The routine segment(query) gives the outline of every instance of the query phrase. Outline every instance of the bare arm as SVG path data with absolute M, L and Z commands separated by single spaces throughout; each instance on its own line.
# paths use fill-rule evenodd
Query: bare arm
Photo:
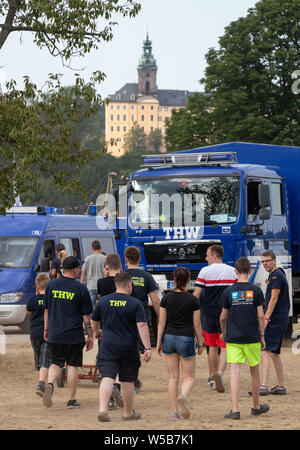
M 193 312 L 193 325 L 196 336 L 197 343 L 198 347 L 198 352 L 199 356 L 202 352 L 203 350 L 203 338 L 201 322 L 201 314 L 200 310 L 197 310 Z
M 151 357 L 151 346 L 150 335 L 148 326 L 147 322 L 137 322 L 137 326 L 140 337 L 145 348 L 144 357 L 144 361 L 146 362 L 150 361 Z
M 197 286 L 197 288 L 196 286 L 193 292 L 193 295 L 199 299 L 201 295 L 202 289 L 202 288 Z
M 166 324 L 167 317 L 167 313 L 166 308 L 164 308 L 160 307 L 159 315 L 159 319 L 157 335 L 157 351 L 161 357 L 162 351 L 162 339 L 164 332 Z
M 91 319 L 91 323 L 92 329 L 96 338 L 99 339 L 102 337 L 102 332 L 100 328 L 100 322 L 92 320 Z
M 48 338 L 48 309 L 45 309 L 44 312 L 44 340 L 47 340 Z
M 280 289 L 272 289 L 271 292 L 271 297 L 268 304 L 267 310 L 265 314 L 265 317 L 269 319 L 273 312 L 279 297 Z
M 81 276 L 80 280 L 83 285 L 85 280 L 86 271 L 82 269 L 81 272 Z
M 262 349 L 262 351 L 265 347 L 264 333 L 265 329 L 265 318 L 263 310 L 263 306 L 258 306 L 257 309 L 257 315 L 259 324 L 260 338 Z
M 221 339 L 224 340 L 226 332 L 226 327 L 228 315 L 228 309 L 224 308 L 222 308 L 222 311 L 220 317 L 221 335 Z
M 153 291 L 149 293 L 150 298 L 154 309 L 157 316 L 158 317 L 159 317 L 160 309 L 160 300 L 157 291 Z
M 91 320 L 91 315 L 84 315 L 83 318 L 85 328 L 87 331 L 88 336 L 86 342 L 86 351 L 88 351 L 92 349 L 94 345 L 93 330 L 92 331 Z

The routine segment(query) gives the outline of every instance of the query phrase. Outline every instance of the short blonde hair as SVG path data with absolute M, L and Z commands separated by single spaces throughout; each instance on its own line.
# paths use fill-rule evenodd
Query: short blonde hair
M 45 290 L 47 285 L 50 280 L 49 275 L 45 273 L 39 273 L 36 278 L 35 282 L 37 289 L 41 290 Z

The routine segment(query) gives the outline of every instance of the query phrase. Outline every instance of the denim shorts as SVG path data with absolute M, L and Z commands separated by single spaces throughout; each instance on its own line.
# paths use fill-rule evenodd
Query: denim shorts
M 172 354 L 176 353 L 184 359 L 191 358 L 196 356 L 195 345 L 195 341 L 194 337 L 180 336 L 169 334 L 165 334 L 163 338 L 163 354 Z

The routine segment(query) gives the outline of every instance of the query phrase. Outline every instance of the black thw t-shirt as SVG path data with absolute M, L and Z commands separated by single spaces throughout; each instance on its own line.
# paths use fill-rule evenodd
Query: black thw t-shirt
M 44 339 L 44 300 L 45 294 L 39 294 L 30 298 L 26 306 L 27 310 L 32 313 L 30 317 L 30 337 L 31 341 L 39 341 Z
M 165 334 L 171 334 L 180 336 L 194 337 L 193 316 L 193 312 L 200 309 L 200 303 L 198 299 L 190 293 L 186 292 L 178 292 L 172 291 L 163 296 L 160 305 L 161 307 L 166 309 L 167 313 L 167 320 L 165 330 Z

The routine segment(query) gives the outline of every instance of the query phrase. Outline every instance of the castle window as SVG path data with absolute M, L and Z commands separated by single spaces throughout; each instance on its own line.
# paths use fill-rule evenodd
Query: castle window
M 126 121 L 126 115 L 123 115 L 123 120 Z
M 113 132 L 114 131 L 114 127 L 112 125 L 111 127 L 111 131 Z
M 120 119 L 120 115 L 117 115 L 117 121 L 121 120 Z
M 152 110 L 154 110 L 154 106 L 152 104 L 150 108 Z
M 141 118 L 142 121 L 144 121 L 144 115 L 142 115 Z
M 115 120 L 114 119 L 113 113 L 111 116 L 111 121 Z
M 150 90 L 150 85 L 149 81 L 146 81 L 145 86 L 146 93 L 147 92 L 151 91 Z
M 121 99 L 121 95 L 120 94 L 116 94 L 116 97 L 119 101 Z
M 144 110 L 145 108 L 144 104 L 143 106 L 142 104 L 141 109 Z
M 123 129 L 124 132 L 126 132 L 126 126 L 124 126 Z
M 134 115 L 131 115 L 131 121 L 134 121 Z
M 150 121 L 154 121 L 154 116 L 152 114 L 150 117 Z

